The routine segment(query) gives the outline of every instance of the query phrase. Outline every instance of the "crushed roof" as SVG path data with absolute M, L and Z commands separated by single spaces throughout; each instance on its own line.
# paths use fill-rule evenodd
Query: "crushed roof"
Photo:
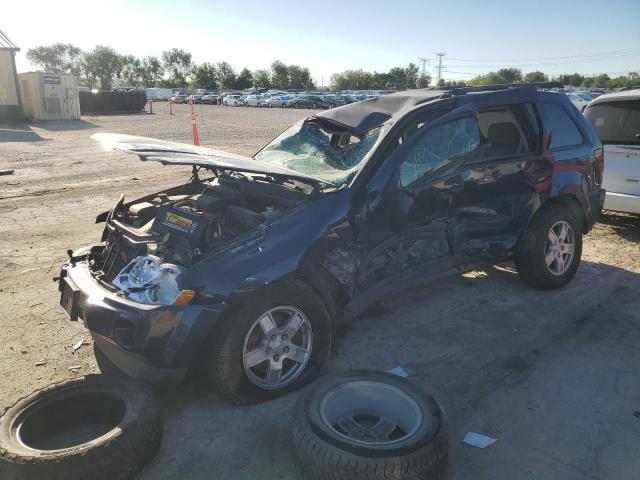
M 450 92 L 441 90 L 416 89 L 398 92 L 346 105 L 317 114 L 313 117 L 325 119 L 330 122 L 341 126 L 359 134 L 363 134 L 394 118 L 399 119 L 417 106 L 441 98 L 450 96 Z

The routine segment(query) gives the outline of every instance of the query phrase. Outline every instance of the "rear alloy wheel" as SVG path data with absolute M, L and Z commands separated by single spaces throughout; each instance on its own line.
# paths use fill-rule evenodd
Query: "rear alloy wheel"
M 552 274 L 557 276 L 564 275 L 572 264 L 575 247 L 575 234 L 571 225 L 565 221 L 559 221 L 552 226 L 548 233 L 545 248 L 545 260 L 547 267 Z
M 291 429 L 295 452 L 309 478 L 320 480 L 328 478 L 339 480 L 376 480 L 401 479 L 411 480 L 439 478 L 445 470 L 448 456 L 448 437 L 441 409 L 433 398 L 423 393 L 408 381 L 384 372 L 355 371 L 334 375 L 322 380 L 307 395 L 300 397 L 296 405 Z
M 578 269 L 581 258 L 582 244 L 581 222 L 576 216 L 573 210 L 565 205 L 556 202 L 541 209 L 533 218 L 526 232 L 522 235 L 515 252 L 515 261 L 519 276 L 525 283 L 536 288 L 553 289 L 559 288 L 567 284 L 573 277 Z
M 213 348 L 208 367 L 212 382 L 235 404 L 249 404 L 268 400 L 302 387 L 317 377 L 330 351 L 331 339 L 331 321 L 327 310 L 319 296 L 305 282 L 289 279 L 262 289 L 241 305 L 231 309 L 222 321 L 221 331 L 212 333 Z

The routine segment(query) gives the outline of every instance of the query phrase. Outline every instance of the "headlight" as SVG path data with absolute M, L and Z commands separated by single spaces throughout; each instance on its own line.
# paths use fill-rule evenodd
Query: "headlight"
M 135 257 L 114 279 L 112 284 L 126 293 L 130 299 L 141 303 L 166 305 L 173 304 L 181 293 L 175 278 L 183 272 L 184 268 L 174 264 L 164 263 L 162 259 L 153 255 Z

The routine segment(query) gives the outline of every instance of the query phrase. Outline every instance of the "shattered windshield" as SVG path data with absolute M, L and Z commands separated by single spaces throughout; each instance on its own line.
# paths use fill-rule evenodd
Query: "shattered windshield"
M 357 170 L 367 155 L 371 152 L 381 136 L 382 126 L 372 130 L 361 138 L 345 131 L 337 131 L 324 128 L 318 123 L 314 121 L 301 121 L 292 126 L 275 139 L 255 156 L 257 160 L 285 167 L 316 178 L 339 185 L 346 183 Z

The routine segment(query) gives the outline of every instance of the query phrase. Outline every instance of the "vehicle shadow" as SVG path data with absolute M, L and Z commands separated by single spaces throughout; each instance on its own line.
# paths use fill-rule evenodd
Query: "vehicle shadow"
M 640 216 L 636 215 L 607 211 L 606 211 L 600 216 L 599 223 L 600 223 L 610 226 L 616 233 L 627 240 L 640 243 Z
M 604 464 L 592 455 L 594 448 L 612 454 L 637 440 L 634 423 L 624 421 L 631 404 L 640 397 L 640 384 L 628 365 L 640 365 L 640 333 L 635 316 L 640 309 L 640 274 L 610 265 L 583 260 L 576 277 L 564 288 L 552 291 L 537 290 L 524 285 L 508 263 L 440 281 L 399 294 L 354 320 L 343 330 L 335 352 L 325 367 L 325 374 L 358 369 L 387 370 L 401 365 L 410 375 L 409 380 L 430 393 L 442 404 L 450 427 L 451 449 L 448 479 L 518 478 L 521 471 L 533 471 L 538 478 L 571 480 L 581 478 L 582 473 L 561 462 L 548 461 L 538 446 L 553 442 L 557 458 L 571 458 L 586 471 L 599 470 L 603 478 L 631 478 L 640 466 L 640 459 L 628 457 Z M 277 478 L 283 480 L 301 478 L 300 468 L 293 456 L 289 429 L 294 401 L 309 391 L 309 387 L 273 401 L 246 407 L 232 405 L 196 374 L 178 388 L 164 393 L 165 434 L 160 453 L 144 472 L 142 479 L 168 479 L 180 476 L 191 479 Z M 461 443 L 466 431 L 476 431 L 500 438 L 488 455 Z M 598 435 L 586 436 L 597 416 Z
M 42 137 L 27 124 L 0 124 L 0 143 L 9 142 L 29 142 L 50 141 Z
M 82 119 L 80 120 L 65 120 L 43 121 L 33 123 L 35 127 L 48 131 L 56 132 L 63 131 L 77 131 L 95 129 L 101 128 L 101 126 L 95 123 Z

